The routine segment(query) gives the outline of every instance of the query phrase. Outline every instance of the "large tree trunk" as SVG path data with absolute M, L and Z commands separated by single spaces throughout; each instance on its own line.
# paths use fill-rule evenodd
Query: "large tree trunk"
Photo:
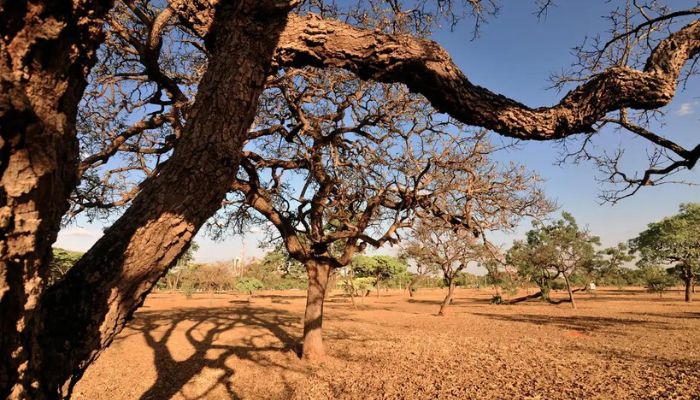
M 573 309 L 576 309 L 576 305 L 573 293 L 568 276 L 566 274 L 562 274 L 563 278 L 564 278 L 567 289 L 569 300 Z
M 689 277 L 684 278 L 685 284 L 685 300 L 686 302 L 690 302 L 692 301 L 692 297 L 694 282 L 693 276 L 691 275 Z
M 328 264 L 319 262 L 315 260 L 309 260 L 305 264 L 307 270 L 308 280 L 307 299 L 304 318 L 304 330 L 302 356 L 303 359 L 309 361 L 319 361 L 325 358 L 325 351 L 322 339 L 323 305 L 330 273 L 330 267 Z
M 453 279 L 449 279 L 448 282 L 448 292 L 441 305 L 439 310 L 438 315 L 441 316 L 445 315 L 447 307 L 452 303 L 452 300 L 455 288 L 455 284 Z
M 87 366 L 99 356 L 121 330 L 158 280 L 187 248 L 188 244 L 201 226 L 219 207 L 237 170 L 241 148 L 256 111 L 257 100 L 269 71 L 271 57 L 289 9 L 269 4 L 250 0 L 232 4 L 227 2 L 218 10 L 217 18 L 206 44 L 211 52 L 208 69 L 202 80 L 183 135 L 170 159 L 159 174 L 146 183 L 132 205 L 123 215 L 61 281 L 47 290 L 40 300 L 36 324 L 42 328 L 37 337 L 38 345 L 27 370 L 36 386 L 36 398 L 67 397 Z
M 0 398 L 36 398 L 33 379 L 28 367 L 37 346 L 34 335 L 37 324 L 34 320 L 38 299 L 46 285 L 52 244 L 56 238 L 62 216 L 68 207 L 68 197 L 77 180 L 78 150 L 75 125 L 78 105 L 85 87 L 87 74 L 94 63 L 96 50 L 101 42 L 102 19 L 111 6 L 112 1 L 32 1 L 12 0 L 0 4 Z

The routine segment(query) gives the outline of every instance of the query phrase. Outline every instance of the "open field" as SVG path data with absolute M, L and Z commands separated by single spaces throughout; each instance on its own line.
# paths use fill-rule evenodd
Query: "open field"
M 420 290 L 412 300 L 405 293 L 391 292 L 358 300 L 358 311 L 337 291 L 327 299 L 324 331 L 329 360 L 321 365 L 306 365 L 295 356 L 295 345 L 301 335 L 305 291 L 261 292 L 250 304 L 243 295 L 199 294 L 188 300 L 180 294 L 153 293 L 128 326 L 85 375 L 74 391 L 74 399 L 215 399 L 238 398 L 304 399 L 349 398 L 516 398 L 543 399 L 700 398 L 700 302 L 684 304 L 680 290 L 664 294 L 664 298 L 637 290 L 599 290 L 596 296 L 580 293 L 577 311 L 564 304 L 556 306 L 535 302 L 509 306 L 488 305 L 491 290 L 457 289 L 455 302 L 446 317 L 435 317 L 443 290 Z

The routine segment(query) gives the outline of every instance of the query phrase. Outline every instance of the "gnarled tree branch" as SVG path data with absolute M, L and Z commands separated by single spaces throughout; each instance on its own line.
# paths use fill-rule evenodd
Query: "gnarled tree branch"
M 551 107 L 532 108 L 472 83 L 454 63 L 447 52 L 435 42 L 404 35 L 392 35 L 356 28 L 340 22 L 322 19 L 314 15 L 291 17 L 275 54 L 278 66 L 298 67 L 305 66 L 345 68 L 363 78 L 384 82 L 398 82 L 406 84 L 411 90 L 423 94 L 437 110 L 448 114 L 464 123 L 488 128 L 503 135 L 520 139 L 537 140 L 559 139 L 578 133 L 592 132 L 594 123 L 611 111 L 627 107 L 635 109 L 653 109 L 668 104 L 674 95 L 683 65 L 700 52 L 700 21 L 694 21 L 663 40 L 652 52 L 643 71 L 622 67 L 612 67 L 593 77 L 570 92 L 557 104 Z

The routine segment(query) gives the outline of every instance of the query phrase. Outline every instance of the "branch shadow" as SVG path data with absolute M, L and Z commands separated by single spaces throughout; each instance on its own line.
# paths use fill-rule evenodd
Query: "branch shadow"
M 527 323 L 535 325 L 544 326 L 548 325 L 558 327 L 563 329 L 587 332 L 593 332 L 603 329 L 635 325 L 665 330 L 674 329 L 669 327 L 668 323 L 664 322 L 644 320 L 606 317 L 580 316 L 559 316 L 528 314 L 511 315 L 482 313 L 473 313 L 475 315 L 506 322 L 512 322 Z
M 638 312 L 628 312 L 628 314 L 637 316 L 648 317 L 666 318 L 673 319 L 700 319 L 700 312 L 687 312 L 665 313 Z
M 157 374 L 156 381 L 140 396 L 140 400 L 149 400 L 172 398 L 193 378 L 207 368 L 221 372 L 216 381 L 193 399 L 206 399 L 220 384 L 224 387 L 229 398 L 236 399 L 241 398 L 233 386 L 232 381 L 235 371 L 226 361 L 233 356 L 241 360 L 249 360 L 266 367 L 274 367 L 292 370 L 292 365 L 276 363 L 261 353 L 269 351 L 294 351 L 298 338 L 288 333 L 288 329 L 297 330 L 298 316 L 282 311 L 262 307 L 240 306 L 239 307 L 195 308 L 153 312 L 140 312 L 128 328 L 141 334 L 154 353 L 154 364 Z M 187 343 L 195 350 L 185 359 L 176 359 L 168 347 L 168 343 L 176 332 L 183 330 L 177 328 L 181 324 L 188 325 L 184 332 Z M 260 333 L 248 334 L 236 339 L 234 344 L 226 340 L 219 340 L 222 334 L 237 329 L 251 329 Z M 267 341 L 267 345 L 256 345 L 255 341 Z

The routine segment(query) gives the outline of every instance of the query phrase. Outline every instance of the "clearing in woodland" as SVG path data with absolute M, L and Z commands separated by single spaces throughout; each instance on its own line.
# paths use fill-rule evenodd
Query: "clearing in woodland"
M 700 302 L 684 303 L 681 288 L 663 293 L 663 298 L 640 289 L 599 288 L 596 294 L 580 294 L 576 311 L 566 304 L 556 306 L 537 301 L 512 305 L 490 305 L 491 289 L 456 289 L 453 303 L 446 316 L 436 316 L 445 291 L 436 289 L 422 289 L 410 299 L 405 292 L 387 291 L 357 300 L 357 310 L 339 290 L 328 294 L 324 327 L 328 360 L 319 364 L 303 363 L 295 353 L 300 339 L 305 293 L 300 290 L 259 292 L 250 303 L 244 294 L 196 294 L 189 300 L 181 294 L 153 293 L 109 349 L 87 371 L 75 389 L 74 399 L 216 399 L 239 398 L 298 399 L 524 398 L 591 399 L 700 399 Z M 557 292 L 553 297 L 566 297 L 566 292 Z

